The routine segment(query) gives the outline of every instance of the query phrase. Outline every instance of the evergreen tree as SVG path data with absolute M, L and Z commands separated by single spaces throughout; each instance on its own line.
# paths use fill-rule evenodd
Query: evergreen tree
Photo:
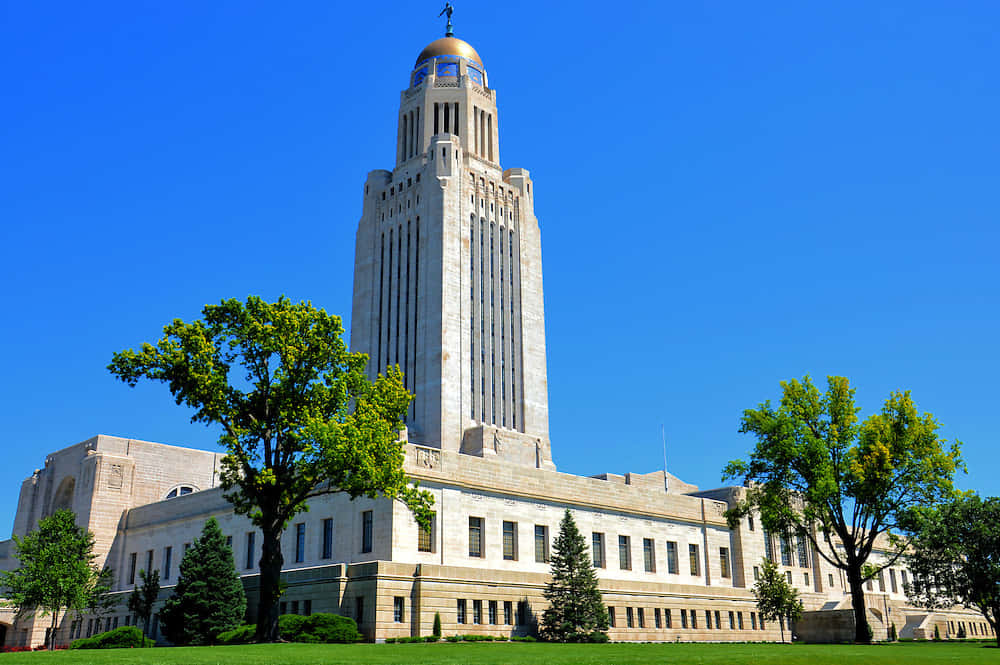
M 128 609 L 143 621 L 143 635 L 148 636 L 149 621 L 152 614 L 153 606 L 158 597 L 160 588 L 158 571 L 154 570 L 148 574 L 145 570 L 139 570 L 139 576 L 142 584 L 135 587 L 128 601 Z
M 173 595 L 165 602 L 161 617 L 167 638 L 176 645 L 200 645 L 214 643 L 219 633 L 237 628 L 242 624 L 247 606 L 243 585 L 235 568 L 232 551 L 214 518 L 209 518 L 199 539 L 187 550 L 180 564 L 180 575 Z
M 791 621 L 797 620 L 801 617 L 803 610 L 803 605 L 798 596 L 798 592 L 788 582 L 775 563 L 765 558 L 762 563 L 760 578 L 753 587 L 752 591 L 757 601 L 757 607 L 761 617 L 768 620 L 778 620 L 781 628 L 781 638 L 784 642 L 784 621 L 786 617 Z
M 580 533 L 571 514 L 567 508 L 560 525 L 560 531 L 554 545 L 551 560 L 551 580 L 543 593 L 550 604 L 543 614 L 541 635 L 544 639 L 562 642 L 606 641 L 606 633 L 609 623 L 607 610 L 603 603 L 596 576 L 585 539 Z

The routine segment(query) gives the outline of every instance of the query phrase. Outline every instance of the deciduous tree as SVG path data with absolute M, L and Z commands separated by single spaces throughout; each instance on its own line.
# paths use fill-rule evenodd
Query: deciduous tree
M 219 442 L 227 451 L 221 477 L 226 498 L 262 532 L 258 613 L 258 640 L 277 640 L 279 584 L 283 562 L 280 538 L 293 516 L 307 509 L 307 499 L 326 492 L 346 492 L 351 498 L 384 496 L 405 501 L 414 511 L 419 524 L 429 524 L 431 496 L 410 484 L 403 471 L 404 445 L 399 439 L 401 419 L 412 397 L 404 390 L 399 369 L 389 369 L 372 382 L 365 375 L 367 355 L 349 352 L 341 338 L 343 331 L 340 319 L 305 302 L 294 304 L 283 297 L 273 304 L 252 296 L 244 303 L 234 299 L 204 307 L 203 318 L 188 324 L 178 319 L 164 328 L 164 336 L 155 344 L 114 354 L 109 371 L 131 386 L 143 378 L 167 384 L 177 403 L 196 409 L 191 421 L 220 425 L 222 432 Z
M 580 533 L 570 512 L 566 510 L 560 525 L 560 531 L 553 545 L 551 560 L 551 580 L 543 592 L 550 606 L 543 613 L 541 634 L 544 639 L 561 642 L 606 641 L 609 622 L 607 610 L 604 605 L 586 541 Z
M 179 567 L 179 577 L 173 594 L 165 603 L 161 613 L 161 618 L 167 638 L 176 645 L 196 645 L 213 644 L 220 633 L 237 628 L 242 624 L 246 609 L 246 597 L 240 577 L 235 568 L 232 551 L 214 518 L 210 518 L 206 523 L 200 537 L 185 553 Z
M 127 605 L 130 612 L 143 621 L 143 635 L 148 636 L 149 621 L 152 614 L 154 604 L 158 597 L 160 588 L 159 581 L 159 572 L 155 570 L 148 573 L 144 570 L 139 570 L 140 584 L 134 588 Z
M 741 479 L 747 486 L 746 498 L 727 513 L 733 526 L 740 517 L 758 509 L 765 528 L 772 532 L 801 534 L 810 540 L 818 553 L 830 564 L 845 571 L 850 586 L 857 642 L 871 641 L 866 614 L 863 583 L 894 563 L 905 551 L 905 540 L 900 537 L 908 512 L 916 506 L 934 504 L 951 495 L 954 472 L 961 467 L 958 441 L 949 447 L 937 435 L 939 425 L 930 413 L 918 413 L 909 393 L 892 392 L 882 410 L 860 423 L 852 389 L 845 378 L 830 376 L 827 391 L 821 394 L 810 380 L 782 382 L 783 395 L 777 409 L 768 401 L 744 412 L 740 432 L 754 435 L 758 441 L 749 461 L 731 461 L 724 471 L 724 479 Z M 887 550 L 877 565 L 868 563 L 877 542 Z
M 915 533 L 907 559 L 912 575 L 912 582 L 906 590 L 912 602 L 931 609 L 961 605 L 981 612 L 997 636 L 997 643 L 1000 648 L 1000 534 L 1000 498 L 990 497 L 984 500 L 973 494 L 958 497 L 941 505 L 915 511 L 911 527 Z
M 757 607 L 761 618 L 779 622 L 782 642 L 784 641 L 784 622 L 786 618 L 795 621 L 802 617 L 803 605 L 796 589 L 791 586 L 774 562 L 764 558 L 761 565 L 761 572 L 760 577 L 751 589 L 757 601 Z
M 93 552 L 94 536 L 75 523 L 75 516 L 70 510 L 60 510 L 38 521 L 38 529 L 21 538 L 14 536 L 15 552 L 20 567 L 11 571 L 0 571 L 0 584 L 9 603 L 27 615 L 34 613 L 51 616 L 47 647 L 54 650 L 54 637 L 60 615 L 65 611 L 83 612 L 88 610 L 101 611 L 106 605 L 111 576 L 110 568 L 100 569 L 94 563 L 96 556 Z

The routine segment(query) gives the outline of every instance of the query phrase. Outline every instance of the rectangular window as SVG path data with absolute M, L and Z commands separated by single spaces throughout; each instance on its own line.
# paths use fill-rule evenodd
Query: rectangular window
M 512 625 L 512 619 L 513 609 L 511 601 L 504 601 L 503 607 L 504 621 L 504 625 Z
M 473 600 L 473 624 L 478 625 L 482 623 L 482 600 Z
M 294 600 L 290 602 L 290 614 L 298 615 L 299 611 L 299 604 L 298 600 Z
M 906 592 L 906 588 L 908 585 L 907 571 L 901 569 L 900 573 L 901 583 L 903 587 L 904 592 Z
M 756 615 L 754 612 L 750 612 L 751 626 L 752 629 L 756 631 L 757 627 Z
M 170 580 L 172 557 L 172 546 L 168 546 L 164 548 L 163 558 L 164 580 Z
M 720 629 L 722 628 L 721 623 L 721 618 L 720 611 L 716 610 L 714 614 L 715 614 L 715 625 L 716 629 Z
M 626 607 L 626 628 L 634 628 L 634 611 L 632 607 Z
M 188 543 L 184 543 L 183 547 L 183 551 L 186 555 L 186 553 L 191 547 L 192 545 L 189 541 Z
M 638 628 L 645 628 L 645 619 L 644 608 L 640 607 L 637 610 Z
M 803 573 L 804 583 L 805 586 L 809 586 L 809 574 L 810 573 L 807 572 Z
M 503 521 L 502 528 L 503 550 L 503 556 L 504 560 L 516 560 L 517 546 L 517 531 L 515 522 Z
M 229 536 L 226 536 L 226 546 L 230 548 L 231 549 L 232 548 L 232 544 L 233 538 L 230 534 Z
M 279 603 L 279 615 L 286 615 L 287 613 L 287 602 L 283 601 Z
M 404 610 L 404 597 L 397 596 L 394 597 L 393 614 L 394 622 L 400 623 L 403 622 Z
M 312 614 L 312 599 L 305 599 L 303 602 L 303 614 L 307 616 Z
M 136 571 L 137 561 L 137 553 L 134 552 L 130 554 L 129 573 L 129 584 L 134 584 L 135 582 Z
M 696 611 L 692 609 L 693 610 L 689 610 L 689 613 L 691 625 L 692 630 L 697 628 L 697 616 Z
M 665 609 L 665 622 L 666 628 L 671 629 L 672 627 L 672 616 L 670 608 Z
M 615 607 L 611 606 L 608 606 L 609 626 L 613 628 L 616 627 Z
M 655 572 L 654 539 L 644 538 L 643 541 L 643 548 L 644 570 L 647 572 Z
M 364 596 L 355 596 L 355 614 L 356 622 L 360 624 L 364 623 L 365 619 L 364 604 Z
M 753 515 L 751 514 L 749 515 L 748 516 L 748 525 L 749 531 L 753 531 L 755 530 L 754 519 Z
M 333 535 L 333 518 L 327 518 L 323 520 L 323 531 L 321 557 L 323 559 L 332 559 Z
M 619 553 L 620 569 L 625 570 L 631 570 L 630 536 L 619 535 L 618 539 Z
M 786 580 L 788 584 L 792 584 L 792 575 L 791 571 L 785 571 Z
M 773 540 L 770 534 L 767 530 L 763 530 L 763 537 L 765 545 L 765 558 L 769 561 L 774 561 Z
M 655 628 L 660 629 L 662 628 L 661 608 L 654 608 L 654 620 Z
M 605 568 L 604 543 L 604 533 L 592 532 L 592 548 L 593 566 L 596 568 Z
M 755 581 L 759 581 L 760 577 L 760 570 L 758 566 L 754 566 L 753 569 L 753 576 Z
M 425 528 L 418 525 L 418 551 L 423 552 L 433 552 L 434 536 L 434 532 L 436 524 L 436 513 L 432 513 L 428 526 Z
M 694 544 L 689 544 L 689 555 L 690 571 L 691 575 L 696 576 L 700 574 L 698 549 L 698 545 Z
M 797 539 L 798 566 L 802 568 L 808 568 L 809 566 L 808 547 L 806 538 L 800 534 Z
M 680 612 L 681 623 L 681 627 L 685 629 L 688 627 L 687 611 L 685 609 L 681 609 Z
M 679 574 L 679 569 L 677 547 L 677 542 L 669 541 L 666 543 L 667 547 L 667 553 L 668 573 L 673 574 Z
M 527 624 L 528 614 L 528 602 L 525 600 L 520 600 L 517 605 L 516 624 L 522 626 Z
M 372 552 L 373 546 L 373 510 L 369 510 L 362 513 L 362 542 L 361 553 L 368 553 Z
M 882 570 L 879 570 L 877 574 L 878 585 L 879 587 L 879 592 L 884 593 L 885 591 L 885 584 L 883 572 Z
M 890 568 L 889 572 L 891 593 L 897 593 L 898 590 L 897 585 L 895 570 Z
M 541 563 L 549 563 L 549 550 L 548 527 L 543 525 L 535 525 L 534 531 L 535 555 L 535 561 Z
M 761 630 L 765 630 L 765 621 L 763 615 L 759 615 L 759 629 Z
M 490 625 L 496 625 L 498 621 L 498 603 L 494 600 L 490 600 L 488 606 L 488 613 L 489 621 Z
M 147 551 L 146 564 L 145 573 L 146 571 L 147 576 L 151 574 L 153 570 L 154 554 L 154 550 L 151 549 Z
M 295 527 L 295 562 L 300 563 L 304 561 L 305 545 L 305 523 L 297 523 Z
M 782 565 L 791 566 L 791 557 L 789 541 L 787 536 L 781 536 L 779 540 L 780 545 L 781 561 Z
M 735 629 L 735 618 L 733 610 L 728 612 L 729 625 L 729 629 L 731 630 Z
M 730 567 L 729 548 L 723 547 L 719 549 L 720 555 L 720 562 L 721 578 L 730 578 Z
M 705 610 L 705 616 L 706 628 L 710 630 L 712 627 L 712 620 L 711 611 L 709 610 Z
M 250 569 L 254 567 L 254 562 L 255 554 L 254 556 L 255 542 L 255 532 L 248 532 L 246 535 L 246 547 L 245 568 Z
M 483 518 L 479 517 L 469 517 L 468 537 L 469 545 L 469 556 L 479 558 L 483 557 L 483 544 L 482 540 L 483 522 Z
M 737 616 L 738 623 L 738 627 L 739 631 L 744 629 L 743 617 L 743 613 L 738 611 Z
M 834 582 L 834 578 L 833 574 L 828 574 L 828 580 L 830 588 L 835 586 Z

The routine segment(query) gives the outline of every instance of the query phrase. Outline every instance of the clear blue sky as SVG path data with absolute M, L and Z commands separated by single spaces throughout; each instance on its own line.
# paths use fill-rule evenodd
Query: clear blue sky
M 970 471 L 959 484 L 1000 495 L 996 382 L 1000 333 L 1000 167 L 999 6 L 996 2 L 680 3 L 504 3 L 503 8 L 458 0 L 456 34 L 476 46 L 498 91 L 502 165 L 531 169 L 542 230 L 552 448 L 559 469 L 577 474 L 657 470 L 662 464 L 660 429 L 665 424 L 671 472 L 702 487 L 718 486 L 725 461 L 746 455 L 754 441 L 737 433 L 742 410 L 779 395 L 780 379 L 845 374 L 855 385 L 864 416 L 877 409 L 891 390 L 911 389 L 918 405 L 944 423 L 943 436 L 963 440 Z M 104 370 L 113 351 L 154 340 L 171 318 L 194 319 L 205 303 L 252 294 L 308 299 L 334 313 L 350 315 L 354 235 L 367 171 L 392 167 L 398 100 L 420 48 L 443 33 L 439 2 L 377 3 L 241 2 L 7 2 L 0 6 L 0 258 L 6 295 L 0 338 L 7 359 L 0 389 L 4 435 L 0 536 L 12 522 L 19 484 L 53 451 L 100 433 L 213 449 L 219 432 L 192 424 L 161 384 L 128 389 Z

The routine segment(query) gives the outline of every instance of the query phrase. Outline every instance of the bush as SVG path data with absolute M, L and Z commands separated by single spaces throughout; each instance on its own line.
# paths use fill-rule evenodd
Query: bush
M 458 642 L 461 640 L 461 636 L 457 635 L 450 635 L 452 636 L 447 636 L 445 639 L 449 642 Z
M 591 643 L 607 643 L 609 639 L 607 634 L 602 632 L 595 632 L 589 633 L 587 641 Z
M 279 620 L 279 629 L 282 639 L 292 642 L 311 643 L 351 643 L 359 641 L 362 637 L 358 631 L 356 622 L 352 619 L 332 614 L 318 613 L 307 616 L 295 615 L 280 615 Z
M 527 643 L 537 642 L 537 639 L 532 636 L 529 635 L 525 636 L 515 636 L 511 638 L 511 641 L 516 642 L 529 642 Z
M 441 638 L 441 636 L 439 635 L 431 635 L 423 638 L 425 642 L 430 643 L 438 642 Z
M 896 628 L 894 623 L 891 623 L 888 633 L 888 637 L 889 641 L 897 641 L 897 633 Z
M 939 627 L 936 623 L 934 627 L 933 637 L 934 641 L 939 641 L 941 640 Z
M 442 633 L 441 624 L 441 620 L 439 612 L 435 612 L 432 631 L 432 636 L 440 638 Z
M 70 646 L 71 649 L 95 649 L 130 648 L 155 645 L 154 640 L 143 637 L 141 630 L 133 626 L 124 626 L 119 628 L 87 638 L 78 639 L 73 641 Z
M 218 635 L 216 639 L 218 643 L 228 645 L 247 644 L 255 642 L 256 632 L 256 626 L 251 624 L 246 624 L 235 629 L 223 632 Z

